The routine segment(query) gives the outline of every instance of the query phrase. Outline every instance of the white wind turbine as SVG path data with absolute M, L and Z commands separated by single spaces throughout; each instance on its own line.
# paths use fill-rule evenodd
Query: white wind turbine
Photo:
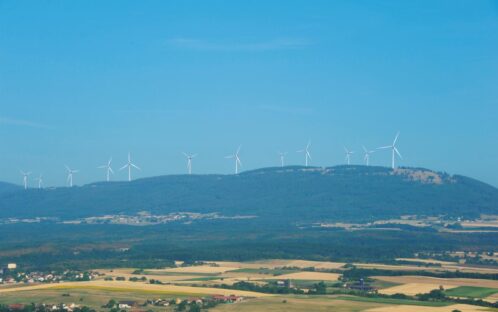
M 364 159 L 366 163 L 366 166 L 369 166 L 370 164 L 370 155 L 376 151 L 374 150 L 369 150 L 364 146 L 362 146 L 362 147 L 364 151 Z
M 196 154 L 188 154 L 184 152 L 183 151 L 183 155 L 187 158 L 187 168 L 189 176 L 191 173 L 192 175 L 192 159 L 196 157 L 198 155 Z
M 344 148 L 346 156 L 345 154 L 345 160 L 346 160 L 348 165 L 350 165 L 351 159 L 351 155 L 354 154 L 354 151 L 349 151 L 345 146 Z
M 114 172 L 112 168 L 111 169 L 112 158 L 111 156 L 107 163 L 108 164 L 97 167 L 100 169 L 105 169 L 106 171 L 106 179 L 108 183 L 110 180 L 110 174 L 114 174 Z
M 73 185 L 73 177 L 74 173 L 80 172 L 78 171 L 80 170 L 75 170 L 71 169 L 66 165 L 65 167 L 67 171 L 68 175 L 67 176 L 67 182 L 69 185 L 69 187 L 72 187 Z
M 23 176 L 23 180 L 24 188 L 27 189 L 28 187 L 28 178 L 30 174 L 31 176 L 31 172 L 25 172 L 21 170 L 20 171 L 21 175 Z
M 136 169 L 141 170 L 140 168 L 131 162 L 131 156 L 129 152 L 128 154 L 128 162 L 119 170 L 122 170 L 126 168 L 128 168 L 128 181 L 131 181 L 131 169 L 132 167 Z
M 280 160 L 281 167 L 284 167 L 285 165 L 285 157 L 287 153 L 288 152 L 278 152 Z
M 392 169 L 396 168 L 395 167 L 395 158 L 396 154 L 398 155 L 401 160 L 402 158 L 402 157 L 396 146 L 396 145 L 400 132 L 398 132 L 395 137 L 394 141 L 393 141 L 392 145 L 390 145 L 377 148 L 380 149 L 390 149 L 392 152 Z
M 239 155 L 241 147 L 242 146 L 239 146 L 235 154 L 226 156 L 225 158 L 230 159 L 234 159 L 235 161 L 235 174 L 238 174 L 239 170 L 239 166 L 242 166 Z
M 310 140 L 304 149 L 296 151 L 299 153 L 304 153 L 305 157 L 305 166 L 307 167 L 309 163 L 309 162 L 312 158 L 311 157 L 310 151 L 311 143 Z
M 33 179 L 38 182 L 38 189 L 41 189 L 43 186 L 43 175 L 41 174 L 38 176 L 40 177 Z

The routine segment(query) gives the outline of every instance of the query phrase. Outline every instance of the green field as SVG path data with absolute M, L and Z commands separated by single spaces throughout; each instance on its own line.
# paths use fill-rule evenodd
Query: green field
M 445 294 L 449 296 L 459 297 L 478 298 L 484 298 L 492 295 L 496 293 L 498 293 L 498 289 L 494 288 L 479 287 L 465 286 L 462 286 L 451 289 L 445 291 Z
M 354 296 L 338 296 L 337 299 L 349 301 L 369 302 L 376 303 L 392 304 L 399 305 L 406 305 L 429 306 L 436 307 L 447 306 L 455 303 L 447 302 L 439 302 L 441 301 L 433 302 L 426 301 L 410 300 L 403 299 L 381 298 L 360 297 Z
M 68 304 L 73 303 L 79 304 L 91 307 L 101 312 L 101 307 L 111 299 L 118 300 L 132 300 L 143 303 L 146 299 L 162 297 L 169 298 L 177 298 L 175 297 L 187 298 L 192 294 L 176 295 L 172 295 L 131 291 L 118 291 L 102 289 L 43 289 L 45 290 L 27 291 L 22 291 L 11 293 L 6 293 L 0 294 L 0 304 L 24 303 L 42 303 L 53 304 L 64 303 Z M 155 311 L 155 307 L 148 307 Z M 160 311 L 165 311 L 163 307 Z

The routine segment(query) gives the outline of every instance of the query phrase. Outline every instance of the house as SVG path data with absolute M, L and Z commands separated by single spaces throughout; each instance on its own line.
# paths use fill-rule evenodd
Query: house
M 25 305 L 23 304 L 9 304 L 8 307 L 10 310 L 23 310 L 25 307 Z
M 278 287 L 293 288 L 294 286 L 292 282 L 290 282 L 292 281 L 288 279 L 286 280 L 278 280 L 276 283 Z
M 137 307 L 138 305 L 138 303 L 134 301 L 119 301 L 118 304 L 118 308 L 121 309 L 129 309 L 133 307 Z
M 203 302 L 204 301 L 200 298 L 190 298 L 186 301 L 190 304 L 191 303 L 202 304 Z
M 350 284 L 347 285 L 347 288 L 354 290 L 369 292 L 371 291 L 375 291 L 376 289 L 367 283 L 365 283 L 363 278 L 361 278 L 359 282 L 354 283 Z
M 222 295 L 213 295 L 212 298 L 214 301 L 228 303 L 232 303 L 239 302 L 243 300 L 243 297 L 241 297 L 233 295 L 226 296 Z

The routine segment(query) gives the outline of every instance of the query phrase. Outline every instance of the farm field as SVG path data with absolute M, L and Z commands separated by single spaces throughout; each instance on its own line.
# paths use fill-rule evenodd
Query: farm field
M 262 297 L 271 296 L 268 294 L 260 293 L 236 290 L 232 290 L 217 288 L 180 286 L 172 285 L 159 285 L 140 282 L 116 281 L 110 281 L 96 280 L 98 281 L 82 282 L 72 282 L 56 284 L 44 284 L 25 287 L 0 289 L 0 294 L 43 290 L 48 289 L 68 290 L 77 289 L 91 289 L 118 292 L 134 292 L 159 295 L 161 294 L 168 295 L 185 295 L 194 296 L 219 294 L 224 295 L 228 295 L 232 294 L 240 296 L 253 297 Z
M 444 292 L 449 296 L 459 297 L 480 298 L 484 298 L 492 296 L 498 293 L 498 289 L 496 288 L 477 287 L 467 286 L 458 286 L 460 287 L 453 288 L 446 291 Z
M 374 276 L 373 278 L 384 281 L 402 284 L 412 283 L 425 284 L 455 286 L 466 286 L 481 287 L 498 288 L 498 280 L 469 279 L 463 278 L 439 278 L 420 276 Z
M 56 302 L 70 303 L 75 302 L 99 309 L 110 300 L 133 300 L 139 302 L 157 298 L 181 299 L 209 297 L 215 295 L 233 295 L 243 297 L 241 302 L 230 304 L 220 304 L 208 311 L 369 311 L 376 312 L 404 311 L 441 312 L 457 310 L 473 312 L 487 310 L 478 306 L 456 304 L 450 301 L 421 301 L 416 299 L 417 294 L 427 293 L 442 286 L 447 296 L 458 297 L 481 298 L 493 303 L 498 290 L 498 280 L 451 278 L 437 278 L 421 276 L 375 276 L 368 278 L 368 283 L 383 295 L 405 294 L 412 298 L 395 298 L 347 293 L 346 285 L 350 282 L 342 280 L 342 272 L 347 269 L 343 263 L 296 260 L 274 260 L 244 262 L 200 262 L 190 266 L 177 262 L 177 268 L 152 269 L 123 268 L 109 269 L 96 269 L 100 274 L 93 281 L 29 285 L 22 284 L 0 286 L 0 304 L 33 302 L 37 303 Z M 235 283 L 245 282 L 256 287 L 278 287 L 276 282 L 289 281 L 303 291 L 299 294 L 287 293 L 266 293 L 253 288 L 249 291 L 245 289 L 228 289 L 232 287 L 238 287 Z M 411 265 L 389 265 L 370 263 L 362 265 L 369 267 L 376 266 L 383 269 L 403 267 L 409 271 Z M 309 294 L 321 282 L 326 290 L 319 295 Z M 174 308 L 152 307 L 152 311 L 173 311 Z M 338 270 L 333 273 L 319 270 Z
M 452 305 L 444 307 L 437 307 L 415 306 L 402 305 L 394 306 L 383 307 L 373 308 L 365 311 L 372 312 L 396 312 L 400 311 L 407 312 L 450 312 L 457 311 L 466 312 L 470 312 L 491 311 L 487 308 L 478 307 L 470 305 L 459 304 L 455 305 Z
M 441 285 L 445 290 L 458 287 L 453 285 L 436 284 L 424 283 L 408 283 L 396 286 L 382 289 L 380 289 L 378 293 L 390 295 L 397 294 L 414 295 L 428 293 L 432 290 L 439 289 Z

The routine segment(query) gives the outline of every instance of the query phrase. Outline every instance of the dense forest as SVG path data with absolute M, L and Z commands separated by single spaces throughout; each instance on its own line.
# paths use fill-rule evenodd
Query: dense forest
M 182 211 L 195 212 L 218 212 L 226 216 L 243 215 L 254 215 L 261 219 L 270 219 L 281 222 L 352 221 L 358 222 L 397 217 L 405 214 L 428 215 L 442 215 L 473 218 L 482 213 L 498 215 L 498 189 L 478 181 L 462 176 L 452 176 L 423 169 L 392 169 L 381 167 L 351 166 L 338 166 L 328 168 L 300 167 L 268 168 L 245 172 L 237 175 L 175 175 L 154 177 L 127 182 L 96 183 L 70 188 L 15 190 L 9 185 L 0 185 L 0 218 L 13 217 L 55 217 L 67 219 L 114 214 L 134 214 L 141 211 L 147 211 L 153 214 L 163 214 Z
M 108 224 L 64 224 L 56 222 L 0 224 L 0 263 L 15 262 L 27 267 L 38 268 L 145 267 L 167 266 L 173 260 L 250 260 L 270 258 L 288 258 L 342 261 L 391 261 L 397 257 L 410 257 L 416 252 L 435 252 L 455 250 L 489 251 L 495 249 L 498 232 L 453 233 L 439 231 L 431 227 L 417 227 L 406 225 L 392 225 L 372 226 L 355 231 L 336 228 L 314 227 L 313 223 L 333 221 L 361 222 L 398 217 L 405 214 L 473 218 L 482 213 L 498 215 L 498 189 L 469 178 L 413 168 L 392 169 L 380 167 L 339 166 L 329 168 L 299 167 L 269 168 L 246 172 L 238 175 L 179 175 L 155 177 L 128 182 L 95 183 L 79 187 L 37 190 L 33 189 L 26 190 L 14 185 L 0 184 L 0 218 L 56 217 L 63 220 L 110 214 L 135 214 L 143 210 L 157 215 L 183 211 L 208 213 L 217 212 L 225 216 L 248 215 L 257 216 L 250 219 L 225 219 L 181 221 L 155 225 L 139 226 Z

